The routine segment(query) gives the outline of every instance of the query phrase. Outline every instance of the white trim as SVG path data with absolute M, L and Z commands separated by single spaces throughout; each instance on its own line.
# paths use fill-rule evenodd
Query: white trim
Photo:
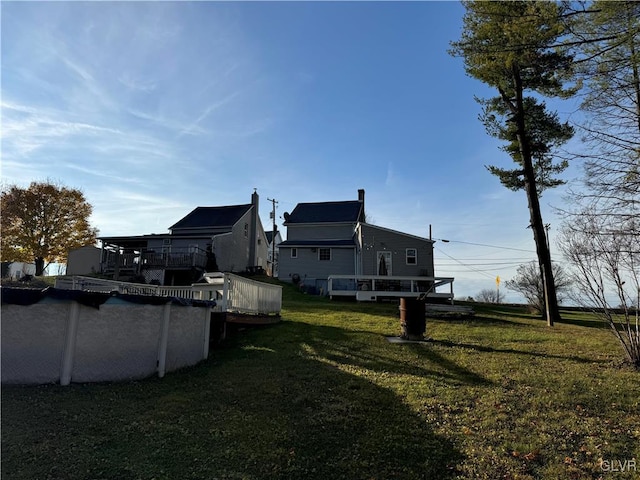
M 405 259 L 406 265 L 417 266 L 418 264 L 418 249 L 416 248 L 410 247 L 405 249 Z M 413 250 L 415 254 L 411 256 L 414 260 L 413 264 L 409 262 L 409 250 Z

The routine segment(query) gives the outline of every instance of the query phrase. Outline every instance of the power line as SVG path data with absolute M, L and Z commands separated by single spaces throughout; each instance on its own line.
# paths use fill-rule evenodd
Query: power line
M 475 257 L 469 258 L 458 258 L 458 260 L 463 261 L 478 261 L 478 262 L 495 260 L 500 261 L 521 262 L 519 263 L 532 261 L 532 257 L 505 257 L 501 256 L 498 258 Z
M 523 263 L 528 263 L 534 260 L 526 260 L 528 261 L 506 262 L 500 262 L 480 263 L 476 263 L 470 264 L 468 265 L 479 266 L 490 266 L 505 265 L 509 265 L 513 266 L 520 265 Z M 438 265 L 443 266 L 449 266 L 454 264 L 452 264 L 442 263 L 438 263 Z
M 467 265 L 463 263 L 451 256 L 447 254 L 439 249 L 437 249 L 438 251 L 446 256 L 452 260 L 469 269 L 475 272 L 485 276 L 489 278 L 494 278 L 490 275 L 481 270 L 476 269 L 469 265 Z
M 461 241 L 442 239 L 434 239 L 439 240 L 445 243 L 458 243 L 479 246 L 494 248 L 508 250 L 520 251 L 530 253 L 536 253 L 535 251 L 511 247 L 498 246 L 494 245 L 476 243 Z
M 509 267 L 503 267 L 483 269 L 471 269 L 471 267 L 461 265 L 459 270 L 453 269 L 450 267 L 446 268 L 447 272 L 456 273 L 462 273 L 470 271 L 468 270 L 474 270 L 472 271 L 478 273 L 485 272 L 498 272 L 512 269 Z M 495 277 L 489 276 L 491 279 Z

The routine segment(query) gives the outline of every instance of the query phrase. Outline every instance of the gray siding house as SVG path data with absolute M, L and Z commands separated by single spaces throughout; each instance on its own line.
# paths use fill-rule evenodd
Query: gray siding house
M 308 292 L 326 294 L 328 277 L 335 275 L 434 276 L 433 241 L 428 239 L 369 224 L 365 220 L 364 200 L 365 190 L 358 190 L 358 200 L 352 201 L 312 203 L 299 203 L 290 214 L 284 213 L 287 239 L 279 245 L 279 267 L 278 276 L 280 280 L 301 283 Z
M 268 241 L 259 216 L 259 195 L 254 191 L 250 204 L 215 207 L 197 207 L 169 228 L 169 233 L 122 237 L 100 237 L 102 248 L 100 267 L 101 273 L 116 279 L 131 279 L 164 285 L 187 285 L 196 281 L 206 272 L 216 271 L 235 272 L 266 270 Z

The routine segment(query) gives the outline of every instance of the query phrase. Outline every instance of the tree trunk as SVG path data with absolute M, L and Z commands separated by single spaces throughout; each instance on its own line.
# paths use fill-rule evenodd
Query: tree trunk
M 513 66 L 513 74 L 516 99 L 516 106 L 515 119 L 517 127 L 517 136 L 523 164 L 525 189 L 527 196 L 530 215 L 530 224 L 533 231 L 538 259 L 542 275 L 543 287 L 545 296 L 546 316 L 548 326 L 553 326 L 555 322 L 561 320 L 558 305 L 550 254 L 543 221 L 541 213 L 531 152 L 526 133 L 525 116 L 523 101 L 523 90 L 521 77 L 517 66 Z
M 43 257 L 35 257 L 34 264 L 35 262 L 35 276 L 42 276 L 44 272 L 44 264 L 45 262 Z

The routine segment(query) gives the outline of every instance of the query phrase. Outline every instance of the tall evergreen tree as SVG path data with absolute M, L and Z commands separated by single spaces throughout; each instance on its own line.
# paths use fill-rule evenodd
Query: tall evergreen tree
M 566 26 L 562 20 L 565 12 L 564 3 L 519 1 L 503 2 L 465 1 L 464 29 L 460 40 L 452 43 L 451 55 L 463 57 L 466 73 L 496 89 L 499 96 L 481 101 L 484 108 L 481 118 L 489 134 L 507 142 L 504 150 L 510 154 L 517 166 L 513 171 L 491 166 L 487 167 L 507 188 L 526 191 L 532 228 L 546 297 L 546 317 L 549 327 L 560 318 L 550 254 L 539 202 L 540 193 L 545 189 L 563 183 L 554 176 L 568 166 L 565 162 L 553 163 L 552 150 L 572 137 L 574 131 L 568 124 L 560 122 L 555 114 L 547 111 L 545 104 L 532 95 L 565 98 L 575 94 L 575 89 L 565 87 L 565 74 L 571 70 L 573 57 L 564 49 L 558 49 L 559 40 L 566 34 Z

